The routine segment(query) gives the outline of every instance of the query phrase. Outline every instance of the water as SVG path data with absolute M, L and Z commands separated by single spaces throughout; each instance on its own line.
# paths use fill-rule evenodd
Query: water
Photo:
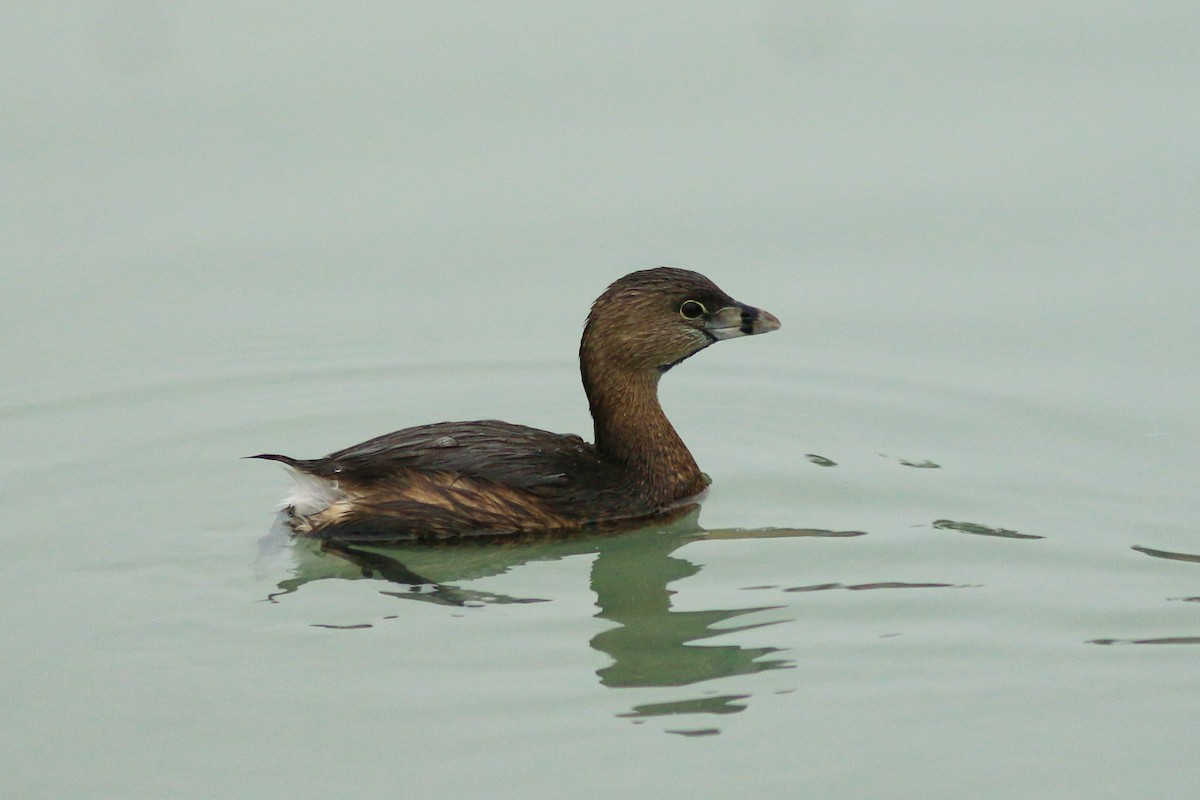
M 3 11 L 2 94 L 0 490 L 5 505 L 0 785 L 9 797 L 371 797 L 408 791 L 436 797 L 1115 797 L 1193 795 L 1200 594 L 1197 260 L 1200 15 L 1189 4 L 1009 4 L 999 8 L 762 3 L 721 9 L 514 5 L 465 13 L 379 3 L 334 15 L 324 6 L 245 4 L 216 11 L 117 2 Z M 666 376 L 663 404 L 715 485 L 697 520 L 661 530 L 520 545 L 329 553 L 271 532 L 283 471 L 238 457 L 266 450 L 310 457 L 407 424 L 490 416 L 562 431 L 590 431 L 573 355 L 588 303 L 622 272 L 661 263 L 691 267 L 783 320 L 779 333 L 717 345 Z

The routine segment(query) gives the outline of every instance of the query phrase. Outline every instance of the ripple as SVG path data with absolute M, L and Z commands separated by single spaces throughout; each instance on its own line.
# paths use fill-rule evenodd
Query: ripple
M 903 466 L 920 469 L 940 469 L 941 465 L 928 460 L 915 461 L 911 461 L 904 459 L 898 459 L 898 463 Z
M 1088 640 L 1088 643 L 1101 645 L 1200 645 L 1200 636 L 1177 636 L 1175 637 L 1164 637 L 1140 639 L 1113 639 L 1109 638 Z
M 765 527 L 761 528 L 744 528 L 710 529 L 705 531 L 704 538 L 710 540 L 755 539 L 806 537 L 841 538 L 867 536 L 867 531 L 851 530 L 837 530 L 810 528 L 786 528 Z
M 978 588 L 968 584 L 959 584 L 932 582 L 913 582 L 886 581 L 848 585 L 840 583 L 831 583 L 792 587 L 783 589 L 786 592 L 806 592 L 842 589 L 853 591 L 858 591 L 882 589 L 950 588 Z
M 939 519 L 932 523 L 933 528 L 941 530 L 952 530 L 963 533 L 1014 539 L 1044 539 L 1044 536 L 1021 533 L 1014 530 L 1003 528 L 994 528 L 976 523 Z
M 698 729 L 668 729 L 664 732 L 668 733 L 690 737 L 698 737 L 716 735 L 720 734 L 720 729 L 716 728 L 702 728 Z
M 1200 563 L 1200 555 L 1168 551 L 1161 550 L 1135 545 L 1131 549 L 1153 557 L 1171 560 Z
M 698 713 L 721 714 L 739 713 L 748 707 L 740 702 L 749 698 L 749 694 L 732 694 L 696 698 L 674 701 L 646 704 L 635 706 L 632 711 L 616 715 L 623 718 L 636 718 Z

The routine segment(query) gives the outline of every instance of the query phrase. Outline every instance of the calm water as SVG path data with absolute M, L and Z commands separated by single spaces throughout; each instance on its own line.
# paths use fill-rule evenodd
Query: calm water
M 1200 15 L 1191 4 L 1016 4 L 970 13 L 952 4 L 755 3 L 735 7 L 505 5 L 456 14 L 430 6 L 253 4 L 187 10 L 131 1 L 0 11 L 0 171 L 1 491 L 5 505 L 0 790 L 20 798 L 423 797 L 1183 797 L 1195 794 L 1200 684 L 1200 370 L 1200 150 Z M 718 345 L 666 376 L 663 404 L 715 485 L 699 516 L 667 529 L 512 546 L 324 552 L 271 529 L 285 473 L 238 457 L 266 450 L 311 457 L 408 424 L 485 417 L 591 433 L 573 356 L 587 305 L 614 277 L 655 263 L 691 267 L 783 320 L 778 334 Z

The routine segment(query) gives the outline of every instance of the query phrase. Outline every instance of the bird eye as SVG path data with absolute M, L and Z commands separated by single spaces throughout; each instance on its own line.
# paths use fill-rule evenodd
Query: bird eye
M 699 302 L 694 300 L 686 300 L 680 307 L 679 312 L 684 319 L 693 320 L 697 319 L 708 312 L 705 306 Z

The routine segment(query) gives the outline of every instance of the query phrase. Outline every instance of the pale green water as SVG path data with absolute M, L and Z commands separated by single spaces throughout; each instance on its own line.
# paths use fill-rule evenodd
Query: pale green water
M 618 5 L 354 6 L 240 4 L 193 9 L 118 2 L 0 12 L 0 270 L 0 497 L 4 501 L 0 790 L 17 798 L 310 797 L 1183 797 L 1195 794 L 1200 628 L 1200 427 L 1197 423 L 1200 280 L 1200 14 L 1191 4 L 1008 4 L 986 12 L 924 2 L 886 10 L 871 4 Z M 666 377 L 663 403 L 715 486 L 695 526 L 515 547 L 394 550 L 367 569 L 268 534 L 283 471 L 238 457 L 268 449 L 309 457 L 412 423 L 487 417 L 589 433 L 573 355 L 588 303 L 620 273 L 664 262 L 693 268 L 783 320 L 778 334 L 713 347 Z M 399 564 L 438 585 L 412 588 Z

